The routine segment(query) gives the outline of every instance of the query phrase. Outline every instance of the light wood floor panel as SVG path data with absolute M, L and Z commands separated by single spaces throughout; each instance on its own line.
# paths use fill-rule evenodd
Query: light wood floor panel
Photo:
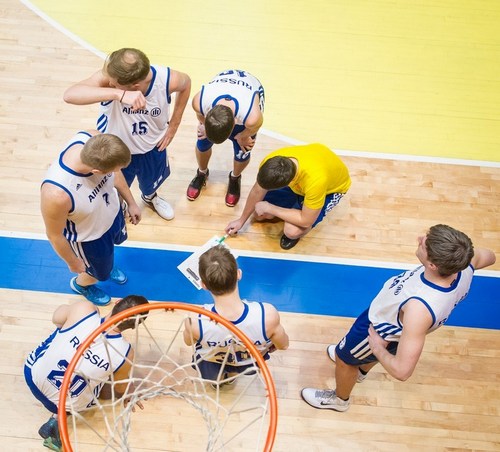
M 380 368 L 375 368 L 368 379 L 354 390 L 352 408 L 344 414 L 312 409 L 300 400 L 299 390 L 304 386 L 333 386 L 333 368 L 324 351 L 327 344 L 340 339 L 352 322 L 348 319 L 283 313 L 283 321 L 292 339 L 290 350 L 274 354 L 270 363 L 279 395 L 280 419 L 275 451 L 376 450 L 500 450 L 500 331 L 445 327 L 430 336 L 414 376 L 406 383 L 396 382 Z M 472 236 L 476 245 L 493 249 L 500 256 L 500 169 L 494 168 L 344 157 L 354 181 L 350 191 L 328 218 L 290 253 L 415 263 L 415 237 L 432 224 L 443 222 L 460 228 Z M 0 230 L 39 233 L 45 232 L 39 211 L 39 184 L 49 164 L 76 130 L 94 127 L 98 106 L 78 107 L 63 104 L 62 94 L 67 86 L 91 74 L 103 61 L 62 35 L 16 1 L 0 0 L 0 205 Z M 52 330 L 50 315 L 57 306 L 77 296 L 0 289 L 0 399 L 2 403 L 0 434 L 3 450 L 41 451 L 42 447 L 36 431 L 48 414 L 31 395 L 22 378 L 22 364 L 27 354 Z M 195 169 L 194 144 L 195 117 L 188 106 L 183 123 L 169 151 L 172 174 L 161 191 L 176 208 L 176 219 L 166 222 L 146 208 L 140 225 L 129 228 L 130 240 L 163 244 L 198 245 L 223 229 L 242 210 L 242 204 L 231 210 L 223 202 L 232 153 L 228 144 L 215 148 L 209 182 L 200 199 L 190 204 L 184 193 Z M 230 244 L 235 249 L 278 252 L 282 226 L 278 224 L 253 224 Z M 261 157 L 286 143 L 260 134 L 253 158 L 243 177 L 243 195 L 249 192 Z M 141 415 L 151 423 L 153 417 L 146 409 Z M 183 450 L 193 450 L 185 439 Z M 164 428 L 173 432 L 176 423 Z M 492 269 L 500 270 L 500 260 Z

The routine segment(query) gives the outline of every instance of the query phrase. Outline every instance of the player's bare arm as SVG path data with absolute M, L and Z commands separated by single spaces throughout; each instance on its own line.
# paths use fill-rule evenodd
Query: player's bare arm
M 259 201 L 254 208 L 257 215 L 267 217 L 276 217 L 282 219 L 284 222 L 292 224 L 301 229 L 308 230 L 314 223 L 318 217 L 322 209 L 310 209 L 305 206 L 301 209 L 290 209 L 277 206 L 264 201 Z
M 96 306 L 90 302 L 85 300 L 85 301 L 78 300 L 68 304 L 59 306 L 54 312 L 52 318 L 53 324 L 60 328 L 67 328 L 72 326 L 88 315 L 96 311 L 99 312 Z
M 407 302 L 403 308 L 403 328 L 396 355 L 389 353 L 386 349 L 388 343 L 378 335 L 374 328 L 370 324 L 369 335 L 369 342 L 371 350 L 378 360 L 391 376 L 405 382 L 412 374 L 416 366 L 422 352 L 424 346 L 426 335 L 432 324 L 432 318 L 427 308 L 418 300 L 413 299 Z
M 481 248 L 474 248 L 474 255 L 471 263 L 475 270 L 477 270 L 493 265 L 496 261 L 496 257 L 492 250 Z
M 186 345 L 193 345 L 199 339 L 199 334 L 198 323 L 190 317 L 185 319 L 184 324 L 183 338 Z
M 282 325 L 281 324 L 279 312 L 277 310 L 274 306 L 267 303 L 263 303 L 265 312 L 265 323 L 266 333 L 267 337 L 271 340 L 276 349 L 283 350 L 287 349 L 289 346 L 289 338 Z
M 85 271 L 85 265 L 81 259 L 76 256 L 63 234 L 67 219 L 68 214 L 71 208 L 71 200 L 67 193 L 61 189 L 49 183 L 44 183 L 41 189 L 41 210 L 46 230 L 46 234 L 54 250 L 66 263 L 70 271 L 76 273 L 81 273 Z
M 100 70 L 89 77 L 69 87 L 64 93 L 63 98 L 66 103 L 77 105 L 87 105 L 107 101 L 117 100 L 120 101 L 124 93 L 124 90 L 110 85 L 110 79 Z
M 141 219 L 141 210 L 137 204 L 127 184 L 121 171 L 117 171 L 115 174 L 115 187 L 120 195 L 126 202 L 130 220 L 134 224 L 138 224 Z
M 158 149 L 161 151 L 165 150 L 174 137 L 181 122 L 182 117 L 190 95 L 191 87 L 191 79 L 187 74 L 177 71 L 171 70 L 170 74 L 169 91 L 171 94 L 175 93 L 175 100 L 174 107 L 167 130 L 163 138 L 158 144 Z
M 231 235 L 237 234 L 255 210 L 256 204 L 264 198 L 268 190 L 263 189 L 256 181 L 248 196 L 243 210 L 241 215 L 238 219 L 231 222 L 225 227 L 225 232 Z
M 114 373 L 112 379 L 118 383 L 114 385 L 115 398 L 119 398 L 125 396 L 125 405 L 129 404 L 129 399 L 127 397 L 127 393 L 132 394 L 135 392 L 135 386 L 133 382 L 129 382 L 130 373 L 132 368 L 132 364 L 134 359 L 134 350 L 130 348 L 127 356 L 125 361 L 121 367 Z M 142 410 L 144 409 L 142 402 L 138 401 L 134 404 Z M 135 406 L 131 408 L 134 413 L 135 410 Z
M 235 136 L 235 138 L 240 146 L 241 147 L 246 150 L 251 150 L 255 143 L 255 139 L 251 137 L 257 134 L 263 123 L 263 115 L 259 107 L 258 97 L 256 97 L 250 113 L 244 124 L 245 128 L 244 130 Z

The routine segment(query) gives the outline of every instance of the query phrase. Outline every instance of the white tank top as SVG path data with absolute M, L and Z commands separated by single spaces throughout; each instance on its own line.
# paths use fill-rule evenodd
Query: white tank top
M 32 380 L 40 391 L 52 402 L 58 406 L 59 393 L 65 370 L 75 354 L 76 348 L 103 322 L 96 310 L 68 329 L 57 329 L 30 354 L 25 363 L 27 367 L 31 368 Z M 84 359 L 80 363 L 70 386 L 70 391 L 73 410 L 80 411 L 93 405 L 94 399 L 98 397 L 103 384 L 111 373 L 116 372 L 121 366 L 130 349 L 130 344 L 119 334 L 107 335 L 105 341 L 102 336 L 97 338 L 90 347 L 83 355 Z M 80 373 L 86 377 L 81 377 Z
M 458 274 L 455 280 L 450 287 L 446 288 L 436 285 L 425 279 L 424 274 L 425 267 L 421 265 L 412 271 L 407 271 L 388 280 L 370 305 L 368 316 L 375 329 L 386 341 L 398 341 L 402 331 L 403 327 L 399 319 L 400 310 L 409 299 L 417 299 L 426 306 L 432 317 L 433 323 L 428 332 L 433 331 L 445 323 L 455 306 L 467 296 L 473 276 L 474 270 L 471 265 Z
M 77 173 L 63 163 L 63 157 L 67 150 L 75 145 L 83 146 L 92 135 L 85 132 L 79 132 L 68 144 L 57 160 L 51 164 L 41 185 L 49 183 L 59 187 L 67 193 L 71 199 L 72 206 L 67 219 L 64 235 L 70 242 L 84 242 L 99 239 L 111 227 L 120 209 L 118 194 L 114 186 L 115 173 L 103 174 L 97 174 L 89 173 L 85 174 Z
M 207 316 L 199 315 L 198 321 L 200 336 L 196 344 L 196 354 L 203 356 L 206 361 L 213 362 L 222 363 L 229 348 L 229 356 L 227 364 L 234 366 L 242 366 L 252 364 L 254 361 L 249 353 L 247 348 L 241 343 L 236 341 L 228 330 L 222 326 L 212 321 Z M 238 320 L 231 322 L 239 329 L 248 336 L 248 337 L 262 354 L 271 346 L 271 340 L 266 336 L 265 327 L 265 315 L 263 303 L 257 302 L 248 302 L 243 300 L 245 307 L 243 313 Z M 216 312 L 214 304 L 206 304 L 203 308 Z
M 259 98 L 259 107 L 262 112 L 264 111 L 264 90 L 260 82 L 257 78 L 245 71 L 239 70 L 228 70 L 219 74 L 211 81 L 207 84 L 202 86 L 200 97 L 200 103 L 199 108 L 202 115 L 204 116 L 216 105 L 219 100 L 224 99 L 232 100 L 236 105 L 235 118 L 236 124 L 244 125 L 247 118 L 251 110 L 255 97 Z
M 100 132 L 113 134 L 122 139 L 129 148 L 132 154 L 144 154 L 154 149 L 166 132 L 168 126 L 170 111 L 171 95 L 169 91 L 170 67 L 151 66 L 153 77 L 145 94 L 146 104 L 144 109 L 133 111 L 131 107 L 118 101 L 109 101 L 100 103 L 99 116 L 97 122 L 97 128 Z

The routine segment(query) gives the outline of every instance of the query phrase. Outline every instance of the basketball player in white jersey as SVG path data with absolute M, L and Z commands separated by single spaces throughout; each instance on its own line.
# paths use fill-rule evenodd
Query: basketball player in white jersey
M 157 195 L 157 191 L 170 174 L 167 150 L 180 124 L 184 110 L 190 95 L 191 83 L 189 76 L 181 72 L 163 66 L 151 65 L 146 55 L 141 50 L 130 48 L 123 48 L 109 54 L 102 70 L 95 73 L 89 78 L 69 87 L 64 94 L 64 100 L 70 104 L 85 105 L 100 102 L 100 107 L 97 128 L 101 132 L 110 133 L 119 136 L 128 146 L 132 154 L 132 160 L 129 166 L 122 170 L 129 187 L 137 176 L 143 201 L 163 218 L 167 220 L 174 218 L 174 210 L 168 202 Z M 170 116 L 170 109 L 173 94 L 175 94 L 174 108 Z
M 60 390 L 65 371 L 80 344 L 108 318 L 134 306 L 149 303 L 143 296 L 129 295 L 116 303 L 111 312 L 102 320 L 98 310 L 91 302 L 79 301 L 69 305 L 61 305 L 53 312 L 52 321 L 56 327 L 54 332 L 30 353 L 25 363 L 24 372 L 26 382 L 33 394 L 52 414 L 48 421 L 40 427 L 39 433 L 44 439 L 44 445 L 54 450 L 62 450 L 57 421 L 57 414 Z M 113 390 L 117 399 L 123 396 L 128 384 L 119 381 L 128 379 L 134 352 L 130 345 L 121 334 L 122 331 L 135 328 L 136 318 L 130 318 L 118 324 L 96 339 L 83 355 L 83 359 L 79 367 L 79 374 L 74 376 L 70 389 L 72 410 L 80 412 L 93 407 L 110 375 L 114 373 L 113 379 L 116 383 Z M 83 373 L 86 379 L 79 375 Z M 143 404 L 137 404 L 142 409 Z M 144 321 L 143 317 L 138 321 Z
M 379 362 L 391 376 L 404 382 L 412 375 L 422 352 L 427 334 L 443 325 L 456 305 L 466 298 L 473 278 L 474 271 L 494 264 L 496 259 L 492 251 L 485 249 L 475 249 L 469 237 L 463 233 L 446 225 L 439 224 L 431 227 L 425 236 L 419 237 L 416 255 L 422 265 L 411 271 L 406 271 L 388 280 L 368 308 L 358 317 L 350 330 L 338 345 L 332 344 L 327 349 L 328 356 L 336 363 L 335 374 L 336 390 L 308 388 L 302 389 L 302 398 L 314 408 L 346 411 L 350 404 L 349 397 L 356 382 L 361 382 L 371 368 Z
M 120 170 L 130 163 L 130 151 L 123 141 L 116 136 L 108 134 L 100 134 L 96 131 L 83 131 L 72 138 L 58 158 L 52 163 L 42 183 L 41 192 L 41 210 L 46 229 L 47 236 L 54 250 L 66 263 L 70 271 L 78 274 L 70 282 L 71 289 L 81 294 L 94 304 L 102 306 L 108 304 L 112 298 L 95 284 L 99 281 L 110 279 L 119 284 L 124 284 L 127 278 L 121 270 L 114 266 L 114 245 L 122 243 L 127 237 L 125 221 L 118 194 L 126 201 L 131 222 L 136 225 L 141 219 L 141 213 Z
M 230 321 L 251 339 L 265 359 L 269 359 L 269 353 L 277 349 L 286 350 L 289 344 L 289 338 L 280 322 L 279 313 L 273 305 L 267 303 L 249 302 L 240 298 L 238 286 L 238 281 L 241 277 L 241 271 L 237 266 L 236 260 L 229 250 L 222 245 L 217 245 L 201 255 L 199 261 L 199 271 L 203 288 L 210 291 L 215 303 L 204 305 L 205 309 L 213 311 Z M 192 361 L 199 361 L 198 366 L 203 379 L 217 381 L 226 379 L 251 367 L 253 362 L 244 345 L 227 341 L 228 331 L 205 316 L 200 315 L 195 319 L 187 319 L 185 323 L 184 340 L 187 345 L 195 344 L 195 354 Z M 221 369 L 226 354 L 229 349 L 230 354 L 225 367 Z
M 227 70 L 219 74 L 201 89 L 193 98 L 192 105 L 199 121 L 198 128 L 198 138 L 195 149 L 198 166 L 197 173 L 191 182 L 187 190 L 187 198 L 192 201 L 198 198 L 202 189 L 205 185 L 209 174 L 208 164 L 211 157 L 213 144 L 220 144 L 229 138 L 232 142 L 234 153 L 233 170 L 229 174 L 229 180 L 225 200 L 226 206 L 233 207 L 239 202 L 241 183 L 241 173 L 249 163 L 251 150 L 254 146 L 257 133 L 263 123 L 264 99 L 264 90 L 259 80 L 248 72 L 240 70 Z

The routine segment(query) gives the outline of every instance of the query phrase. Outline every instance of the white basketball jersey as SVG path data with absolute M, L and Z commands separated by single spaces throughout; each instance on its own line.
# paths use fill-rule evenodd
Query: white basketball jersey
M 264 91 L 260 82 L 257 78 L 245 71 L 239 70 L 228 70 L 219 74 L 211 81 L 207 84 L 202 86 L 200 97 L 200 103 L 199 108 L 202 115 L 204 116 L 216 105 L 219 100 L 224 99 L 232 100 L 236 105 L 235 118 L 236 124 L 244 125 L 247 118 L 251 110 L 255 97 L 259 98 L 259 107 L 262 112 L 264 111 Z
M 229 353 L 227 364 L 234 366 L 242 366 L 251 364 L 254 362 L 247 348 L 241 343 L 237 341 L 227 329 L 211 320 L 207 316 L 198 315 L 198 321 L 200 336 L 196 344 L 196 353 L 202 356 L 204 360 L 211 362 L 223 363 L 228 349 Z M 243 301 L 245 307 L 243 313 L 240 318 L 232 323 L 246 335 L 263 355 L 271 345 L 271 341 L 267 338 L 265 330 L 265 315 L 263 303 L 257 302 L 249 302 Z M 203 307 L 216 313 L 214 304 L 208 304 Z
M 102 322 L 99 313 L 95 311 L 72 326 L 66 329 L 57 329 L 30 354 L 25 363 L 27 367 L 31 368 L 32 380 L 38 389 L 52 402 L 57 406 L 58 405 L 60 389 L 66 368 L 73 357 L 77 348 Z M 87 351 L 85 351 L 70 384 L 67 409 L 71 406 L 73 410 L 80 411 L 91 407 L 98 396 L 104 382 L 108 380 L 109 375 L 119 369 L 130 349 L 130 344 L 119 334 L 98 337 Z
M 146 104 L 144 109 L 133 111 L 130 106 L 115 100 L 101 103 L 97 123 L 97 128 L 100 132 L 113 134 L 122 139 L 129 148 L 132 154 L 144 154 L 154 149 L 166 132 L 168 125 L 170 111 L 171 95 L 169 91 L 170 71 L 169 67 L 151 66 L 153 77 L 145 94 Z
M 409 299 L 416 299 L 423 303 L 429 311 L 434 322 L 427 332 L 433 331 L 443 325 L 456 305 L 466 298 L 472 281 L 474 269 L 470 266 L 458 273 L 456 279 L 450 287 L 446 288 L 436 285 L 425 279 L 424 274 L 425 267 L 421 265 L 412 271 L 407 271 L 388 280 L 370 305 L 368 316 L 375 329 L 387 341 L 398 341 L 404 325 L 399 321 L 400 310 Z
M 118 194 L 114 186 L 115 173 L 103 174 L 97 174 L 89 173 L 85 174 L 77 173 L 63 163 L 63 157 L 67 150 L 75 145 L 83 146 L 92 135 L 85 132 L 79 132 L 69 143 L 56 161 L 51 164 L 41 185 L 50 183 L 64 190 L 71 197 L 72 206 L 67 219 L 64 235 L 70 242 L 83 242 L 90 241 L 100 238 L 112 225 L 120 209 Z

